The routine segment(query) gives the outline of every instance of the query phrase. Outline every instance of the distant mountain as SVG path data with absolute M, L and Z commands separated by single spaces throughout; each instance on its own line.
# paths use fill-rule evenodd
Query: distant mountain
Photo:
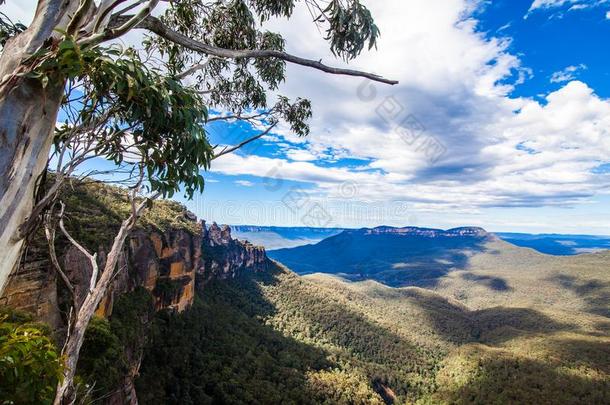
M 470 257 L 486 249 L 486 243 L 497 239 L 493 234 L 487 233 L 483 228 L 468 227 L 445 230 L 412 227 L 398 228 L 384 226 L 371 229 L 346 230 L 337 235 L 328 238 L 316 244 L 270 251 L 269 256 L 281 262 L 299 274 L 322 273 L 338 274 L 352 281 L 370 279 L 378 281 L 390 286 L 398 286 L 413 285 L 423 287 L 433 286 L 439 278 L 456 268 L 465 268 Z
M 555 234 L 536 234 L 501 232 L 493 232 L 497 237 L 518 246 L 531 248 L 545 254 L 556 255 L 575 255 L 585 253 L 591 253 L 610 249 L 610 236 Z M 247 240 L 257 245 L 263 246 L 270 250 L 289 248 L 318 243 L 324 239 L 339 234 L 347 228 L 324 228 L 290 227 L 257 226 L 247 225 L 233 225 L 234 234 L 238 239 Z M 417 228 L 394 228 L 398 229 L 419 229 Z
M 322 228 L 300 227 L 283 227 L 263 226 L 241 225 L 232 225 L 233 235 L 237 238 L 243 240 L 248 240 L 256 245 L 263 246 L 267 249 L 275 249 L 288 248 L 316 243 L 324 239 L 335 235 L 346 229 L 342 228 Z
M 554 255 L 571 255 L 595 252 L 610 249 L 610 236 L 577 235 L 545 234 L 507 233 L 494 233 L 499 237 L 506 241 L 519 246 L 531 248 L 543 253 Z

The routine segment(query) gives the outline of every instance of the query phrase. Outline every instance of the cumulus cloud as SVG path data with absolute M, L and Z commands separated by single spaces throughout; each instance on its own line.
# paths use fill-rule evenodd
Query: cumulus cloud
M 291 162 L 281 159 L 253 156 L 232 155 L 217 163 L 214 170 L 233 175 L 249 175 L 304 182 L 316 186 L 317 194 L 332 198 L 340 198 L 341 184 L 348 182 L 358 185 L 360 199 L 370 201 L 408 201 L 419 210 L 468 210 L 486 207 L 520 207 L 565 205 L 579 203 L 609 185 L 608 175 L 594 173 L 599 163 L 610 161 L 610 103 L 597 97 L 585 83 L 572 81 L 559 90 L 548 95 L 544 103 L 528 99 L 521 99 L 517 111 L 506 111 L 478 124 L 483 136 L 495 134 L 479 153 L 486 158 L 481 160 L 488 163 L 463 164 L 461 159 L 451 159 L 439 166 L 422 169 L 405 167 L 400 161 L 405 149 L 397 143 L 382 154 L 386 160 L 378 159 L 368 167 L 378 167 L 380 171 L 355 170 L 351 168 L 323 167 L 313 162 Z
M 237 180 L 236 179 L 235 184 L 245 187 L 250 187 L 254 186 L 254 183 L 250 181 L 244 180 Z
M 340 77 L 322 75 L 299 67 L 289 66 L 289 79 L 281 91 L 291 96 L 304 96 L 312 99 L 314 108 L 311 136 L 287 154 L 287 159 L 267 160 L 263 157 L 238 157 L 216 165 L 215 169 L 227 174 L 248 174 L 266 177 L 264 167 L 278 167 L 277 172 L 289 179 L 313 184 L 320 195 L 340 198 L 337 185 L 344 181 L 357 182 L 363 200 L 410 201 L 419 209 L 446 209 L 475 210 L 488 207 L 566 206 L 585 202 L 593 195 L 606 192 L 609 177 L 594 168 L 610 160 L 607 128 L 610 128 L 610 102 L 600 98 L 585 83 L 572 80 L 581 66 L 568 67 L 564 76 L 554 78 L 566 84 L 542 100 L 512 97 L 511 93 L 521 73 L 528 74 L 518 57 L 508 51 L 510 39 L 485 36 L 477 30 L 470 2 L 446 0 L 432 9 L 426 1 L 395 1 L 369 3 L 384 32 L 378 50 L 358 59 L 357 64 L 401 81 L 400 85 L 391 87 Z M 293 26 L 279 24 L 294 52 L 312 57 L 326 46 L 315 30 L 307 31 L 309 15 L 297 15 Z M 421 126 L 419 140 L 434 139 L 447 150 L 440 159 L 432 162 L 417 142 L 410 143 L 407 138 L 413 133 L 412 116 Z M 332 165 L 315 153 L 320 150 L 335 151 L 338 164 Z M 341 160 L 360 158 L 363 163 L 352 168 Z
M 382 2 L 366 0 L 383 32 L 377 50 L 364 54 L 350 65 L 400 80 L 400 84 L 392 87 L 346 77 L 328 75 L 303 67 L 288 65 L 287 80 L 279 92 L 292 97 L 305 97 L 312 100 L 314 112 L 311 135 L 306 139 L 296 137 L 281 126 L 264 140 L 275 145 L 277 154 L 263 154 L 259 148 L 258 155 L 228 155 L 214 162 L 213 170 L 219 173 L 291 180 L 308 184 L 318 196 L 342 199 L 341 184 L 358 184 L 358 199 L 370 201 L 408 201 L 415 210 L 435 212 L 472 212 L 488 207 L 566 206 L 583 203 L 596 194 L 606 193 L 610 183 L 608 172 L 599 168 L 610 162 L 610 102 L 599 97 L 586 83 L 574 79 L 583 66 L 574 65 L 554 74 L 550 81 L 561 84 L 560 88 L 544 96 L 543 100 L 511 96 L 514 87 L 531 76 L 531 72 L 510 49 L 510 39 L 479 32 L 474 11 L 486 2 L 469 0 L 438 0 L 433 8 L 428 0 L 387 0 Z M 283 33 L 290 52 L 336 65 L 342 65 L 331 54 L 306 9 L 298 7 L 294 19 L 273 21 L 274 27 Z M 535 0 L 530 10 L 603 3 L 572 0 Z M 425 146 L 432 141 L 439 144 L 443 153 L 432 160 Z M 251 181 L 237 180 L 240 186 L 252 186 Z

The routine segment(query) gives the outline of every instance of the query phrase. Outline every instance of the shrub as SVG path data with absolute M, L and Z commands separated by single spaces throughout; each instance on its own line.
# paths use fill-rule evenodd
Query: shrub
M 32 323 L 27 315 L 3 310 L 0 314 L 0 398 L 1 404 L 49 404 L 53 401 L 56 387 L 62 376 L 63 362 L 56 347 L 48 335 L 48 328 Z

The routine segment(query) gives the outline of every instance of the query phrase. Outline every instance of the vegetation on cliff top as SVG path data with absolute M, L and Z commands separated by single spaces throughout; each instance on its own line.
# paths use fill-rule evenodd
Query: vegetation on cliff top
M 94 181 L 81 181 L 77 179 L 71 179 L 70 183 L 63 192 L 61 197 L 66 206 L 64 215 L 66 228 L 73 238 L 85 247 L 91 252 L 97 252 L 100 247 L 109 248 L 121 224 L 129 215 L 131 208 L 126 189 Z M 188 212 L 185 206 L 175 201 L 159 199 L 152 202 L 151 208 L 145 211 L 136 224 L 136 229 L 164 232 L 171 230 L 184 230 L 194 235 L 201 233 L 201 224 L 188 217 Z M 42 229 L 38 229 L 29 242 L 30 245 L 35 245 L 39 251 L 48 251 L 47 242 Z M 63 235 L 58 234 L 57 248 L 59 257 L 69 244 Z M 26 261 L 28 260 L 26 251 Z
M 66 225 L 74 237 L 85 245 L 96 249 L 101 244 L 107 244 L 111 243 L 122 222 L 128 217 L 131 209 L 126 189 L 97 182 L 82 182 L 75 180 L 62 198 L 66 204 Z M 137 228 L 158 230 L 164 232 L 170 229 L 187 231 L 193 234 L 199 233 L 201 229 L 200 225 L 185 215 L 187 211 L 183 204 L 170 200 L 157 200 L 152 203 L 151 209 L 145 211 L 137 223 Z

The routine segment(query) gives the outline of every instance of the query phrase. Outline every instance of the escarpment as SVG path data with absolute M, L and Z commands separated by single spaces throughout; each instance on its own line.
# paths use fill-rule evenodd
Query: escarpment
M 264 247 L 256 246 L 246 241 L 239 241 L 231 237 L 231 228 L 226 225 L 220 227 L 214 222 L 207 230 L 205 221 L 202 221 L 202 245 L 204 253 L 202 262 L 197 273 L 199 278 L 199 285 L 203 288 L 208 281 L 216 279 L 227 279 L 234 278 L 240 275 L 244 272 L 258 272 L 265 271 L 268 266 L 268 260 Z
M 162 200 L 155 203 L 140 220 L 138 227 L 131 234 L 124 245 L 113 282 L 96 311 L 97 316 L 112 323 L 114 310 L 129 311 L 119 301 L 124 296 L 128 302 L 135 297 L 149 296 L 152 311 L 182 312 L 193 305 L 196 293 L 205 294 L 205 285 L 215 279 L 229 279 L 248 272 L 263 272 L 269 264 L 264 248 L 233 239 L 229 226 L 220 227 L 215 223 L 208 227 L 183 206 L 175 202 Z M 19 267 L 10 277 L 0 299 L 0 305 L 28 312 L 52 328 L 60 347 L 66 332 L 66 321 L 72 297 L 51 261 L 46 239 L 41 231 L 32 237 Z M 103 269 L 109 247 L 121 221 L 129 209 L 125 195 L 120 189 L 98 184 L 77 184 L 73 193 L 66 197 L 66 224 L 71 235 L 92 253 L 97 253 L 99 269 Z M 138 374 L 143 348 L 146 342 L 151 315 L 146 310 L 134 315 L 131 340 L 121 342 L 119 372 L 124 376 L 107 388 L 104 404 L 138 404 L 133 382 Z M 58 237 L 55 244 L 59 264 L 72 285 L 77 304 L 82 303 L 88 291 L 92 272 L 91 264 L 83 253 L 64 238 Z
M 204 221 L 198 224 L 190 213 L 188 217 L 200 232 L 193 232 L 183 229 L 170 229 L 163 231 L 151 229 L 137 229 L 130 236 L 123 251 L 116 277 L 97 311 L 97 316 L 110 317 L 116 297 L 142 286 L 153 295 L 156 310 L 169 309 L 180 313 L 192 305 L 196 288 L 203 289 L 210 280 L 234 278 L 245 272 L 258 272 L 266 270 L 268 261 L 264 248 L 255 246 L 248 242 L 232 239 L 229 226 L 220 227 L 214 222 L 208 229 Z M 61 303 L 65 291 L 48 257 L 46 247 L 38 244 L 30 246 L 24 261 L 11 277 L 1 299 L 2 304 L 34 314 L 36 318 L 59 330 L 62 326 Z M 88 259 L 75 247 L 67 246 L 58 259 L 62 267 L 74 286 L 78 301 L 82 301 L 87 290 L 92 270 Z M 105 248 L 99 245 L 97 251 L 101 268 L 105 258 Z

